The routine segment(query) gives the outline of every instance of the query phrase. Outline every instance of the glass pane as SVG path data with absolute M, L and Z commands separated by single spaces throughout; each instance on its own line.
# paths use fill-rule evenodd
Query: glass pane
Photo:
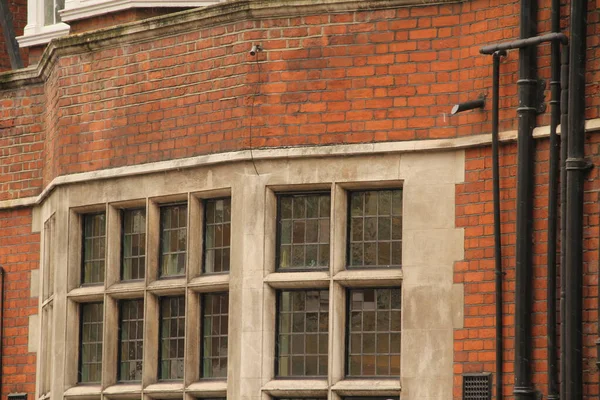
M 230 265 L 231 219 L 231 198 L 225 199 L 215 199 L 205 200 L 205 232 L 204 273 L 217 273 L 229 271 Z
M 159 379 L 164 380 L 183 379 L 183 374 L 184 330 L 177 327 L 185 325 L 185 296 L 177 297 L 163 297 L 160 301 L 160 311 L 161 315 L 160 324 L 160 339 L 161 345 L 159 355 Z
M 299 194 L 297 195 L 283 195 L 279 197 L 278 236 L 278 269 L 299 269 L 326 268 L 329 264 L 329 216 L 330 200 L 328 194 Z M 294 246 L 289 247 L 290 243 Z
M 146 246 L 145 242 L 146 220 L 146 214 L 145 209 L 136 209 L 134 210 L 124 210 L 122 213 L 122 247 L 121 272 L 122 280 L 127 280 L 144 279 L 145 275 L 145 262 Z
M 84 235 L 83 239 L 82 270 L 82 284 L 99 284 L 104 282 L 105 254 L 105 224 L 106 222 L 104 213 L 88 214 L 82 216 L 83 225 L 82 230 Z
M 348 289 L 349 307 L 348 341 L 347 368 L 348 376 L 398 376 L 399 372 L 401 314 L 400 313 L 400 289 L 385 288 Z
M 202 354 L 202 378 L 223 378 L 227 376 L 228 334 L 228 308 L 229 298 L 228 293 L 215 293 L 202 295 L 202 312 L 203 316 L 202 337 L 202 341 L 205 345 Z
M 141 369 L 143 353 L 143 300 L 123 300 L 120 304 L 120 316 L 119 320 L 120 336 L 119 372 L 118 375 L 120 381 L 141 381 Z
M 388 190 L 352 192 L 350 196 L 351 207 L 349 220 L 350 226 L 348 234 L 349 267 L 401 267 L 402 226 L 401 211 L 401 204 L 402 189 Z
M 160 277 L 171 276 L 180 276 L 185 274 L 185 263 L 187 252 L 187 205 L 181 203 L 180 205 L 164 206 L 160 208 L 161 234 L 161 242 Z
M 326 376 L 328 328 L 329 295 L 327 290 L 283 290 L 278 293 L 278 326 L 276 350 L 277 354 L 277 375 L 281 377 L 296 376 Z
M 103 325 L 103 302 L 97 303 L 87 303 L 80 306 L 81 329 L 80 338 L 80 349 L 79 382 L 86 383 L 99 383 L 101 379 L 102 351 L 103 341 L 102 335 Z

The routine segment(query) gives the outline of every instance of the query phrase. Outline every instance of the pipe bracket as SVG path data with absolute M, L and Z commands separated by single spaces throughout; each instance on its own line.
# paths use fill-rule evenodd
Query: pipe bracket
M 566 170 L 581 170 L 586 171 L 592 169 L 594 166 L 592 162 L 584 158 L 568 158 L 566 159 L 565 164 Z

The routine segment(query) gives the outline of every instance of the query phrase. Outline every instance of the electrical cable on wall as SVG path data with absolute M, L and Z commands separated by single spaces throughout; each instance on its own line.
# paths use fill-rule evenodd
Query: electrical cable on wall
M 255 61 L 258 73 L 258 78 L 255 87 L 254 93 L 252 94 L 251 107 L 250 121 L 249 138 L 249 143 L 251 160 L 255 171 L 256 175 L 260 175 L 257 169 L 253 155 L 252 137 L 253 125 L 255 98 L 258 94 L 259 87 L 261 82 L 261 75 L 260 64 L 257 56 Z M 252 56 L 256 56 L 258 52 L 262 50 L 261 46 L 254 44 L 249 53 Z

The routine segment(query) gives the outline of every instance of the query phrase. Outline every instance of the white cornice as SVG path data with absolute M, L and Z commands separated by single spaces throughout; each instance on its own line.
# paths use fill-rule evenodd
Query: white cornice
M 279 148 L 247 150 L 205 155 L 186 158 L 86 172 L 56 177 L 38 196 L 9 200 L 0 201 L 0 209 L 4 209 L 33 206 L 39 204 L 57 187 L 66 185 L 135 176 L 229 163 L 281 159 L 289 159 L 325 157 L 341 157 L 348 156 L 440 151 L 444 151 L 486 146 L 491 145 L 491 133 L 464 137 L 443 139 L 388 142 L 357 144 L 344 144 L 328 146 L 318 146 Z M 500 142 L 512 142 L 517 140 L 517 130 L 500 132 Z M 544 126 L 533 129 L 533 138 L 545 138 L 549 136 L 549 126 Z M 587 132 L 600 131 L 600 119 L 587 120 L 585 126 Z
M 60 13 L 62 21 L 68 22 L 81 19 L 88 18 L 108 13 L 120 11 L 135 8 L 154 8 L 158 7 L 183 8 L 189 8 L 202 7 L 219 3 L 221 1 L 212 1 L 202 0 L 190 1 L 172 0 L 168 1 L 152 0 L 85 0 L 83 1 L 77 1 L 69 3 L 75 5 L 69 5 L 63 10 Z
M 34 33 L 24 35 L 16 38 L 18 42 L 20 47 L 24 48 L 33 46 L 47 44 L 53 39 L 69 35 L 70 30 L 70 26 L 64 23 L 59 23 L 53 25 L 45 26 L 38 30 Z

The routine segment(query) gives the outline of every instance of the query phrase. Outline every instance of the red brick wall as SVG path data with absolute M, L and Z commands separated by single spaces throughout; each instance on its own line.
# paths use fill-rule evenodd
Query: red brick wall
M 455 264 L 455 282 L 465 284 L 465 328 L 455 331 L 455 399 L 462 393 L 462 373 L 485 372 L 495 372 L 495 292 L 491 148 L 486 148 L 466 150 L 466 183 L 457 186 L 456 202 L 457 226 L 465 228 L 465 260 Z M 533 260 L 532 356 L 533 385 L 547 396 L 547 310 L 545 301 L 547 294 L 547 240 L 548 140 L 537 141 L 535 165 Z M 516 187 L 517 155 L 516 144 L 502 145 L 500 162 L 503 269 L 505 273 L 503 286 L 504 392 L 506 398 L 512 398 L 514 379 L 514 346 L 516 211 Z M 586 176 L 584 207 L 584 341 L 584 370 L 585 398 L 598 398 L 598 370 L 595 364 L 596 360 L 595 340 L 599 337 L 598 325 L 598 254 L 599 190 L 598 171 L 595 169 Z M 585 152 L 597 166 L 600 161 L 600 138 L 596 135 L 589 135 Z
M 2 338 L 3 351 L 1 376 L 2 382 L 2 398 L 10 393 L 27 393 L 33 397 L 35 392 L 35 380 L 36 354 L 28 352 L 29 316 L 38 312 L 38 297 L 31 297 L 30 290 L 30 270 L 39 269 L 40 235 L 31 233 L 32 214 L 30 209 L 0 210 L 0 265 L 5 270 L 4 311 Z
M 44 187 L 59 175 L 249 148 L 251 131 L 253 148 L 460 137 L 490 132 L 490 108 L 449 117 L 448 112 L 455 103 L 491 93 L 491 57 L 479 55 L 479 47 L 490 42 L 518 38 L 518 0 L 474 0 L 458 4 L 436 5 L 243 21 L 164 35 L 135 43 L 84 50 L 79 54 L 59 57 L 44 84 L 7 90 L 0 79 L 0 167 L 0 201 L 39 194 Z M 457 187 L 457 225 L 465 228 L 465 260 L 456 264 L 455 281 L 465 283 L 465 328 L 455 331 L 455 398 L 461 398 L 461 372 L 494 371 L 494 308 L 491 167 L 489 147 L 466 150 L 466 183 Z M 534 289 L 534 384 L 545 393 L 545 281 L 547 140 L 540 140 L 536 157 Z M 512 144 L 502 146 L 503 215 L 505 286 L 505 393 L 510 397 L 513 383 L 515 198 L 516 146 Z M 585 324 L 586 391 L 590 396 L 597 391 L 597 374 L 593 344 L 596 337 L 597 301 L 598 176 L 593 170 L 586 185 Z M 590 0 L 586 117 L 600 118 L 598 87 L 600 72 L 600 12 Z M 501 65 L 501 130 L 516 129 L 518 54 L 513 51 Z M 15 228 L 5 225 L 24 212 L 30 219 L 30 210 L 4 212 L 0 249 L 14 251 L 25 243 L 38 247 L 39 235 L 32 235 L 26 218 Z M 14 298 L 33 306 L 23 274 L 37 267 L 37 251 L 29 248 L 8 273 L 9 280 L 22 281 L 23 291 Z M 9 360 L 4 391 L 33 391 L 33 387 L 11 387 L 7 379 L 33 383 L 32 373 L 18 369 L 22 362 Z M 549 47 L 540 47 L 540 76 L 549 79 Z M 549 1 L 540 6 L 540 33 L 549 30 Z M 587 150 L 599 163 L 598 135 L 590 135 Z M 254 59 L 247 54 L 253 43 L 261 43 L 265 50 Z M 13 334 L 26 345 L 26 324 Z M 548 112 L 537 119 L 540 126 L 549 122 Z
M 27 0 L 7 0 L 12 15 L 14 28 L 16 36 L 22 36 L 24 28 L 27 23 Z M 9 59 L 4 35 L 0 32 L 0 72 L 10 70 L 11 68 L 10 59 Z M 21 56 L 25 65 L 28 65 L 28 51 L 25 49 L 21 49 Z

